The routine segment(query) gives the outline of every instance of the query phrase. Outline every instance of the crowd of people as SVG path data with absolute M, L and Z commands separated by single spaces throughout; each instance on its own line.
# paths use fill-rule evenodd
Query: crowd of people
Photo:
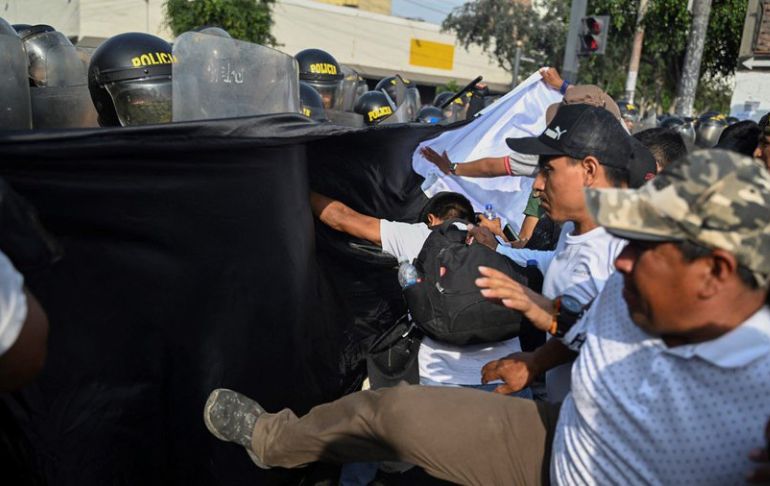
M 204 423 L 215 437 L 241 445 L 258 466 L 296 468 L 319 460 L 344 464 L 343 484 L 367 484 L 383 460 L 417 465 L 438 478 L 464 484 L 703 483 L 770 482 L 770 400 L 770 310 L 767 306 L 770 277 L 770 131 L 767 114 L 757 123 L 708 112 L 694 121 L 670 116 L 641 118 L 634 104 L 613 99 L 598 86 L 567 84 L 552 67 L 542 69 L 542 83 L 564 96 L 543 113 L 544 130 L 537 136 L 505 139 L 509 152 L 461 162 L 427 145 L 419 151 L 446 178 L 526 177 L 535 179 L 521 223 L 514 231 L 492 214 L 479 214 L 463 193 L 441 192 L 428 200 L 420 221 L 392 221 L 356 211 L 345 203 L 312 191 L 308 198 L 314 216 L 330 228 L 370 242 L 402 263 L 424 259 L 426 241 L 447 224 L 464 233 L 464 244 L 509 259 L 520 268 L 535 267 L 543 279 L 537 286 L 491 266 L 472 268 L 475 295 L 516 312 L 525 321 L 518 336 L 461 345 L 422 335 L 416 362 L 418 382 L 390 387 L 377 385 L 314 408 L 301 418 L 288 409 L 268 413 L 255 401 L 230 389 L 214 389 L 204 409 Z M 172 66 L 179 61 L 171 44 L 148 34 L 121 34 L 106 41 L 86 61 L 74 57 L 66 62 L 40 62 L 50 56 L 76 52 L 67 39 L 49 26 L 9 25 L 0 21 L 0 36 L 15 37 L 29 59 L 23 78 L 30 90 L 76 86 L 81 70 L 100 126 L 109 127 L 173 122 Z M 319 49 L 297 53 L 296 110 L 314 121 L 362 127 L 387 122 L 449 123 L 472 118 L 495 100 L 483 86 L 438 94 L 431 105 L 423 105 L 416 85 L 398 75 L 383 78 L 371 91 L 362 77 Z M 14 390 L 33 379 L 44 363 L 48 319 L 9 260 L 0 253 L 0 390 Z M 230 38 L 222 29 L 206 28 L 194 35 Z M 90 118 L 75 109 L 73 126 Z M 441 265 L 437 285 L 448 276 Z M 555 238 L 537 238 L 549 230 Z M 216 80 L 222 72 L 212 64 Z

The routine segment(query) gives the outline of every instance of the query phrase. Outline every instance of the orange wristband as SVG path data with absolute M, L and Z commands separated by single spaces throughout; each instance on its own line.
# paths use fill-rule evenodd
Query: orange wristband
M 550 327 L 548 331 L 550 335 L 556 335 L 557 330 L 558 326 L 558 322 L 557 319 L 559 314 L 561 303 L 561 297 L 557 297 L 554 301 L 554 312 L 552 318 L 552 322 Z

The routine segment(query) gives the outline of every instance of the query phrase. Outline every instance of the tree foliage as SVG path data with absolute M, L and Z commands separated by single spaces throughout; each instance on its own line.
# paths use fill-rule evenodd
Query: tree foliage
M 561 66 L 569 19 L 570 0 L 544 0 L 534 7 L 511 0 L 477 0 L 455 10 L 443 24 L 443 29 L 454 31 L 463 45 L 478 44 L 495 57 L 501 67 L 511 71 L 516 39 L 523 41 L 525 55 L 534 59 L 538 65 Z M 687 10 L 687 0 L 649 0 L 645 23 L 645 37 L 636 90 L 636 100 L 650 107 L 667 110 L 673 103 L 682 68 L 692 16 Z M 728 106 L 730 94 L 726 79 L 733 74 L 737 65 L 739 47 L 747 5 L 746 0 L 713 0 L 696 104 L 697 110 L 724 109 Z M 611 16 L 606 54 L 580 59 L 579 82 L 598 84 L 617 99 L 623 95 L 636 23 L 639 0 L 591 0 L 587 10 L 588 14 L 606 14 Z
M 165 0 L 164 7 L 166 22 L 175 36 L 202 26 L 216 26 L 227 30 L 233 38 L 259 44 L 272 46 L 276 45 L 276 39 L 269 33 L 272 25 L 271 14 L 271 7 L 275 0 Z

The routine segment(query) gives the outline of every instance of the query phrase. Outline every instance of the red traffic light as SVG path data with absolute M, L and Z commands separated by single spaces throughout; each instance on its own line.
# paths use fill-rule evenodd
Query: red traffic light
M 600 34 L 602 30 L 602 23 L 597 19 L 593 17 L 588 17 L 585 21 L 587 29 L 591 34 L 596 35 Z
M 581 18 L 581 27 L 579 37 L 578 55 L 583 55 L 604 54 L 607 44 L 608 30 L 610 17 L 605 15 L 596 15 Z
M 587 51 L 593 52 L 598 50 L 600 46 L 598 40 L 591 35 L 586 35 L 583 40 L 585 47 Z

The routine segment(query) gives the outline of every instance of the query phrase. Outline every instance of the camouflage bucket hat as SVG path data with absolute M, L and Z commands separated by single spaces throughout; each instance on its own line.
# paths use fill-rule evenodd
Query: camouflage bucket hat
M 609 232 L 623 238 L 652 241 L 689 241 L 713 249 L 719 248 L 731 252 L 739 263 L 753 272 L 759 284 L 766 285 L 770 274 L 770 174 L 757 160 L 724 150 L 700 150 L 667 167 L 655 178 L 637 190 L 619 189 L 586 190 L 588 208 L 597 222 Z

